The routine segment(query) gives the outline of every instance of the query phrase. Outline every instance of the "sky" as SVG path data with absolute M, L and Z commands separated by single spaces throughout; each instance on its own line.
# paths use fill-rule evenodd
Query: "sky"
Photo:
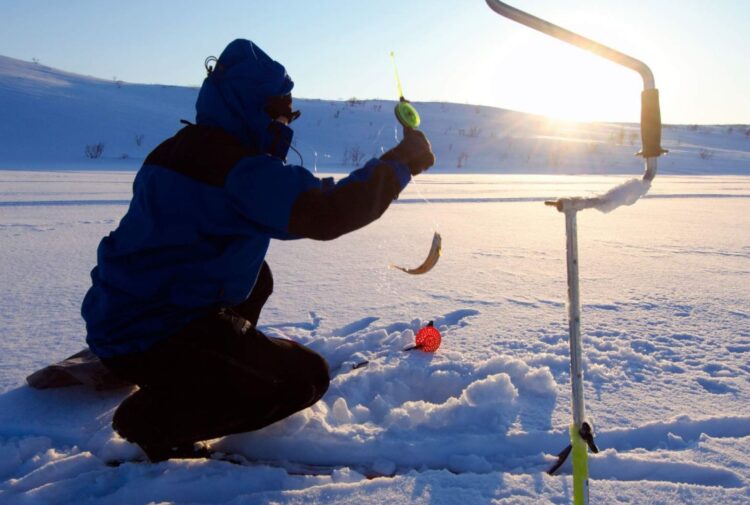
M 216 55 L 234 38 L 249 38 L 286 67 L 296 84 L 295 97 L 332 99 L 367 98 L 396 99 L 398 95 L 389 53 L 394 50 L 406 98 L 415 101 L 442 101 L 488 105 L 574 120 L 639 121 L 642 81 L 637 74 L 513 22 L 492 12 L 483 0 L 382 0 L 375 2 L 344 0 L 295 1 L 215 0 L 211 2 L 164 0 L 109 2 L 98 0 L 0 0 L 0 54 L 86 75 L 129 82 L 198 86 L 205 76 L 204 57 Z M 624 2 L 620 0 L 516 0 L 510 4 L 643 60 L 653 71 L 661 97 L 663 122 L 686 124 L 750 124 L 750 64 L 750 45 L 746 34 L 750 21 L 750 0 L 644 0 Z

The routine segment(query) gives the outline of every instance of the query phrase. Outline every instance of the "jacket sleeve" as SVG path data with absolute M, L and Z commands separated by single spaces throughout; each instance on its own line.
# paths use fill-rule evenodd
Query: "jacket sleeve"
M 330 240 L 362 227 L 379 218 L 412 178 L 407 166 L 395 161 L 383 161 L 374 157 L 365 165 L 334 184 L 330 179 L 318 179 L 303 167 L 284 164 L 279 160 L 266 157 L 262 163 L 248 161 L 248 166 L 236 167 L 227 179 L 226 187 L 235 206 L 243 215 L 268 232 L 271 237 L 281 239 L 310 238 L 320 240 Z

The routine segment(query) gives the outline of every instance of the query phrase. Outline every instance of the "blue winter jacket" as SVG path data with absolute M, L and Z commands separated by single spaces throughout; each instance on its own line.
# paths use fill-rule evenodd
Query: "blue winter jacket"
M 411 179 L 408 168 L 397 161 L 374 159 L 335 184 L 329 179 L 318 179 L 303 167 L 284 163 L 292 135 L 291 130 L 262 112 L 268 96 L 289 94 L 293 85 L 283 66 L 271 59 L 257 46 L 246 40 L 235 40 L 224 50 L 211 74 L 204 80 L 196 105 L 196 125 L 187 126 L 155 149 L 147 158 L 134 181 L 132 202 L 117 228 L 100 242 L 96 267 L 91 271 L 92 285 L 83 302 L 82 313 L 87 325 L 87 342 L 94 353 L 105 358 L 142 351 L 179 331 L 188 322 L 218 308 L 235 306 L 245 300 L 253 288 L 271 239 L 313 238 L 327 241 L 376 220 Z

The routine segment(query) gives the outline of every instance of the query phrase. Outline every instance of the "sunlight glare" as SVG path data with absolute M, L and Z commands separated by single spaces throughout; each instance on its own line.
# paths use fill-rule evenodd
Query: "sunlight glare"
M 487 90 L 486 103 L 569 121 L 626 121 L 635 122 L 639 121 L 641 80 L 636 73 L 582 50 L 536 33 L 522 33 L 512 43 L 501 51 L 494 51 L 493 58 L 486 60 L 491 62 L 494 86 Z

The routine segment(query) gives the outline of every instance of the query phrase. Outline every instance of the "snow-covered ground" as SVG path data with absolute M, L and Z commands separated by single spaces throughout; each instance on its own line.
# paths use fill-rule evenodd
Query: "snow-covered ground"
M 233 436 L 214 442 L 217 448 L 243 455 L 253 463 L 244 467 L 220 461 L 176 461 L 107 467 L 106 460 L 138 456 L 138 449 L 115 436 L 110 426 L 113 409 L 128 392 L 98 393 L 79 387 L 39 392 L 23 385 L 24 377 L 37 368 L 82 349 L 85 329 L 78 313 L 99 239 L 115 227 L 128 206 L 134 172 L 0 171 L 0 476 L 0 503 L 144 504 L 149 503 L 354 503 L 361 504 L 570 503 L 570 468 L 552 478 L 543 471 L 565 444 L 570 411 L 563 217 L 541 202 L 547 197 L 600 193 L 627 178 L 618 176 L 489 175 L 437 174 L 420 176 L 377 223 L 332 242 L 275 242 L 269 256 L 277 287 L 260 319 L 264 331 L 308 344 L 326 356 L 337 373 L 327 394 L 316 406 L 259 432 Z M 742 176 L 659 176 L 646 199 L 607 215 L 591 210 L 579 214 L 586 400 L 602 453 L 591 458 L 591 503 L 750 503 L 750 178 Z M 412 267 L 423 261 L 435 228 L 443 235 L 443 256 L 434 270 L 423 276 L 410 276 L 387 267 L 390 262 Z M 429 319 L 443 331 L 443 346 L 433 355 L 400 351 Z M 370 366 L 353 370 L 351 366 L 365 358 Z
M 112 468 L 106 461 L 139 457 L 139 449 L 112 434 L 111 412 L 128 392 L 99 393 L 79 387 L 40 392 L 24 386 L 24 377 L 37 368 L 81 350 L 85 335 L 79 310 L 100 239 L 117 225 L 130 199 L 134 170 L 152 148 L 179 128 L 179 118 L 192 119 L 197 88 L 123 83 L 82 76 L 0 56 L 0 397 L 0 503 L 144 504 L 149 503 L 358 503 L 570 503 L 570 467 L 554 478 L 543 471 L 566 444 L 570 407 L 563 217 L 541 203 L 547 198 L 599 194 L 642 171 L 637 125 L 620 123 L 562 123 L 519 112 L 464 104 L 416 103 L 439 161 L 429 174 L 420 176 L 377 223 L 327 244 L 308 241 L 273 243 L 269 258 L 277 287 L 260 321 L 265 332 L 301 341 L 325 355 L 336 374 L 328 393 L 316 406 L 262 431 L 213 441 L 215 448 L 246 457 L 245 467 L 220 461 L 173 461 L 152 465 L 131 463 Z M 660 173 L 645 200 L 606 215 L 590 210 L 579 215 L 586 397 L 602 453 L 591 458 L 591 503 L 750 503 L 750 128 L 746 125 L 665 125 L 662 143 L 671 153 L 659 160 Z M 295 146 L 310 170 L 343 172 L 396 143 L 392 101 L 375 100 L 330 101 L 294 99 L 304 114 L 295 126 Z M 434 355 L 400 351 L 430 319 L 443 331 L 443 345 Z M 443 256 L 433 271 L 412 277 L 387 267 L 391 263 L 414 267 L 423 260 L 435 229 L 443 235 Z

